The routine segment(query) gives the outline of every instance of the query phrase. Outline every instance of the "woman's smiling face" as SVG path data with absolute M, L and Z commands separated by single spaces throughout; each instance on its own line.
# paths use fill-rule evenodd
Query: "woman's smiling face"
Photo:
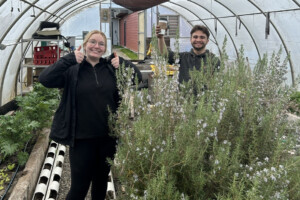
M 93 34 L 88 40 L 84 48 L 87 59 L 94 60 L 99 60 L 105 52 L 106 50 L 105 40 L 101 34 Z

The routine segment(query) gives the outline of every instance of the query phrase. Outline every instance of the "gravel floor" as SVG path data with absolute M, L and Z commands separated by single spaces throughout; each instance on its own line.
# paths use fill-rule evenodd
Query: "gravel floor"
M 65 154 L 63 168 L 62 174 L 60 182 L 59 193 L 57 199 L 58 200 L 65 200 L 69 190 L 70 186 L 70 171 L 69 154 L 69 148 L 67 147 Z

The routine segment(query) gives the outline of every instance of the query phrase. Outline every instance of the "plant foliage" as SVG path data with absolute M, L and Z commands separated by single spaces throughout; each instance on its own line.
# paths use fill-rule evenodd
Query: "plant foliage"
M 299 91 L 295 91 L 295 92 L 291 94 L 291 99 L 289 107 L 289 110 L 293 113 L 298 114 L 296 115 L 300 115 L 300 93 Z
M 36 135 L 36 132 L 44 127 L 49 126 L 50 122 L 50 118 L 53 114 L 53 112 L 57 106 L 59 94 L 57 89 L 48 89 L 40 84 L 35 84 L 33 91 L 29 93 L 23 97 L 17 97 L 16 99 L 21 110 L 16 111 L 14 115 L 10 116 L 0 116 L 0 159 L 4 159 L 8 156 L 14 155 L 16 152 L 18 155 L 19 164 L 24 165 L 28 157 L 27 153 L 22 151 L 29 140 Z
M 300 166 L 299 152 L 296 148 L 299 143 L 299 124 L 288 121 L 286 110 L 292 88 L 285 85 L 286 61 L 280 62 L 281 51 L 273 55 L 269 60 L 265 57 L 251 70 L 243 56 L 243 49 L 241 47 L 238 58 L 234 63 L 228 64 L 226 56 L 222 57 L 221 70 L 213 75 L 207 71 L 191 71 L 191 81 L 183 84 L 178 84 L 178 74 L 171 78 L 161 73 L 154 79 L 151 91 L 145 90 L 139 91 L 128 88 L 130 84 L 122 84 L 121 91 L 123 98 L 118 111 L 118 117 L 113 125 L 115 134 L 120 138 L 114 168 L 116 175 L 120 180 L 125 192 L 119 194 L 121 199 L 179 200 L 218 199 L 222 200 L 237 199 L 255 200 L 260 199 L 300 199 Z M 166 64 L 163 58 L 157 56 L 155 64 L 163 71 Z M 134 108 L 134 120 L 132 116 L 132 104 Z

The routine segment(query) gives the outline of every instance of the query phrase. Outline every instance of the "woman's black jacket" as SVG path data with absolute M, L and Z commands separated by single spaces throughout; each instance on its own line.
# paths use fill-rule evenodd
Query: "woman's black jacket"
M 76 88 L 78 79 L 78 75 L 79 69 L 82 64 L 78 64 L 76 61 L 75 54 L 71 53 L 61 58 L 55 63 L 48 67 L 43 70 L 39 77 L 39 82 L 46 87 L 51 88 L 63 88 L 63 92 L 61 101 L 59 106 L 54 116 L 50 134 L 50 138 L 57 142 L 61 144 L 73 146 L 75 138 L 76 116 L 76 101 L 75 103 L 76 95 Z M 126 67 L 130 66 L 130 67 L 134 68 L 135 75 L 140 83 L 143 77 L 137 67 L 130 62 L 119 57 L 120 61 L 120 65 L 124 62 Z M 116 80 L 115 74 L 116 70 L 111 64 L 110 60 L 102 58 L 101 57 L 100 62 L 105 62 L 105 65 L 108 67 L 111 74 Z M 117 102 L 120 101 L 120 97 L 118 97 Z

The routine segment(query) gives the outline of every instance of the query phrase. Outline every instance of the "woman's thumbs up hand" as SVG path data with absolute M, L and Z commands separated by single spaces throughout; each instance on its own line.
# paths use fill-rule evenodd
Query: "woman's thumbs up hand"
M 74 52 L 76 59 L 77 63 L 81 63 L 83 61 L 84 57 L 83 51 L 82 53 L 81 51 L 81 47 L 82 49 L 81 44 Z
M 119 57 L 115 51 L 114 53 L 114 58 L 112 58 L 111 63 L 116 69 L 119 68 Z

